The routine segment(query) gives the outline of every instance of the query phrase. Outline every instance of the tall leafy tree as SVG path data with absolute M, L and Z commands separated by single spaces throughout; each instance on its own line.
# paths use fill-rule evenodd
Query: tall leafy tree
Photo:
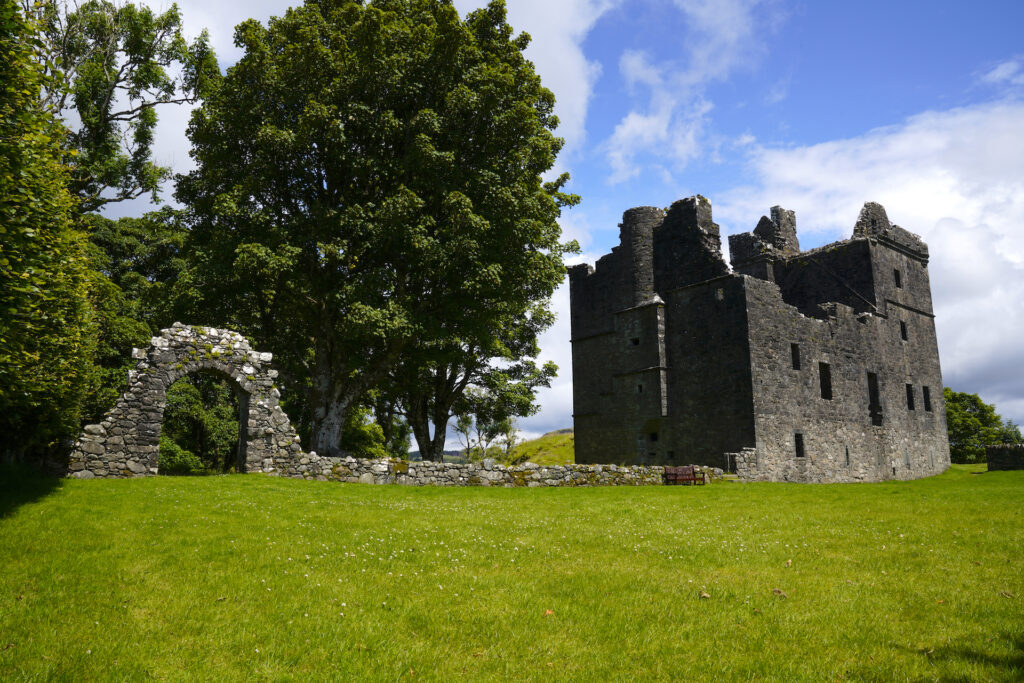
M 197 169 L 179 180 L 177 196 L 191 211 L 190 249 L 195 265 L 178 281 L 186 295 L 224 322 L 231 321 L 274 350 L 292 386 L 304 388 L 312 448 L 324 454 L 339 450 L 348 410 L 393 368 L 407 349 L 464 347 L 546 300 L 563 277 L 563 245 L 557 223 L 561 206 L 576 200 L 560 191 L 568 176 L 547 184 L 540 177 L 552 166 L 562 142 L 555 135 L 554 99 L 523 55 L 529 36 L 514 36 L 500 0 L 461 19 L 449 0 L 311 0 L 265 26 L 251 20 L 236 27 L 235 41 L 246 52 L 193 117 L 189 130 Z
M 141 217 L 113 220 L 94 214 L 83 215 L 80 220 L 87 227 L 91 270 L 90 299 L 97 327 L 97 345 L 91 366 L 84 416 L 87 421 L 98 421 L 123 391 L 126 374 L 136 361 L 131 359 L 131 347 L 146 347 L 154 331 L 171 324 L 175 316 L 169 291 L 184 266 L 181 251 L 185 232 L 178 219 L 178 213 L 166 207 Z
M 44 67 L 46 55 L 31 17 L 27 17 L 15 0 L 0 0 L 0 135 L 0 432 L 6 440 L 1 448 L 21 454 L 46 454 L 76 431 L 85 387 L 84 375 L 96 340 L 87 299 L 89 276 L 84 235 L 75 230 L 71 215 L 76 204 L 68 189 L 68 172 L 62 161 L 63 126 L 40 104 L 40 91 L 50 83 Z
M 22 0 L 26 12 L 31 12 L 39 22 L 48 79 L 41 93 L 43 105 L 54 116 L 73 122 L 65 144 L 71 169 L 69 185 L 81 212 L 93 212 L 108 204 L 151 194 L 155 202 L 161 182 L 169 176 L 171 169 L 157 165 L 151 157 L 158 106 L 166 104 L 195 104 L 220 75 L 205 30 L 190 45 L 182 35 L 181 15 L 176 4 L 160 14 L 145 5 L 98 0 L 71 3 L 67 0 Z
M 1020 430 L 1011 420 L 1004 420 L 996 411 L 995 406 L 982 401 L 978 395 L 964 392 L 956 392 L 947 387 L 944 391 L 951 461 L 955 463 L 965 463 L 984 462 L 986 458 L 985 446 L 1006 443 L 1024 443 Z
M 538 408 L 534 401 L 537 388 L 549 386 L 557 371 L 557 366 L 550 362 L 539 366 L 533 359 L 539 354 L 538 335 L 554 321 L 545 299 L 526 312 L 510 311 L 503 317 L 496 317 L 494 329 L 463 328 L 455 321 L 456 334 L 433 344 L 416 344 L 406 351 L 387 382 L 388 391 L 392 392 L 412 430 L 424 460 L 440 460 L 444 451 L 449 422 L 452 417 L 458 416 L 480 425 L 487 424 L 497 433 L 500 422 L 534 414 Z

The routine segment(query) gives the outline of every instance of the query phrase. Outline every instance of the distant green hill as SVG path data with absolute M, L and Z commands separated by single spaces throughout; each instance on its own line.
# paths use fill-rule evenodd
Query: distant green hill
M 569 464 L 574 463 L 574 431 L 570 428 L 550 432 L 536 439 L 526 441 L 514 448 L 512 456 L 518 460 L 525 456 L 525 461 L 531 462 L 542 465 Z

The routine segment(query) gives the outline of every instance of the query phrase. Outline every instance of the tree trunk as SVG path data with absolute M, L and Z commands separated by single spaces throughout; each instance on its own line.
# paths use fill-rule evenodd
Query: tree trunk
M 341 440 L 347 412 L 348 403 L 339 399 L 335 399 L 317 407 L 314 414 L 311 439 L 311 449 L 320 455 L 335 456 L 341 456 Z
M 312 392 L 313 396 L 312 407 L 311 442 L 310 449 L 323 456 L 341 456 L 341 440 L 347 412 L 352 399 L 343 394 L 339 387 L 334 385 L 329 358 L 318 357 L 314 371 Z
M 418 396 L 411 397 L 409 409 L 407 413 L 407 419 L 412 429 L 422 460 L 427 461 L 437 461 L 437 453 L 434 449 L 430 434 L 428 413 L 425 400 Z
M 440 460 L 443 462 L 443 457 L 446 438 L 447 425 L 445 424 L 440 430 L 435 423 L 434 433 L 430 443 L 434 453 L 438 455 Z

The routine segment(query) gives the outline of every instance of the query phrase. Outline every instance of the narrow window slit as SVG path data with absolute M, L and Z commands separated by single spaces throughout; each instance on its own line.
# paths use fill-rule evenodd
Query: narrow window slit
M 883 422 L 882 408 L 880 401 L 877 373 L 867 372 L 869 406 L 869 412 L 871 420 L 873 426 L 881 426 Z
M 833 397 L 830 367 L 828 363 L 820 362 L 819 365 L 820 389 L 822 399 L 831 400 Z

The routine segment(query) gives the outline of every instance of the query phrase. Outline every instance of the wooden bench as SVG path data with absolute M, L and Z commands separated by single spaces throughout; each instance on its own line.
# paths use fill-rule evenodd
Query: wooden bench
M 706 484 L 704 472 L 696 470 L 695 466 L 689 465 L 684 466 L 664 466 L 664 477 L 666 485 L 702 485 Z

